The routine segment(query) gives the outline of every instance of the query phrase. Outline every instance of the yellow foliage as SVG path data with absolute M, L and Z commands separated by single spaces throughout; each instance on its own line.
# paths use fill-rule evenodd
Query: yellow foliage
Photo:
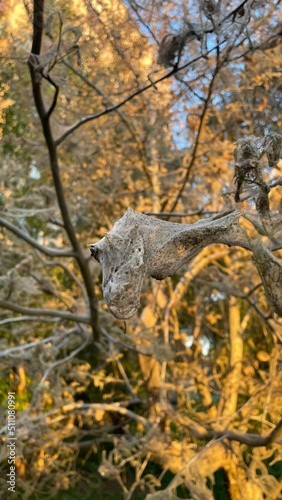
M 270 355 L 265 351 L 260 351 L 257 353 L 257 357 L 260 362 L 268 362 L 270 359 Z
M 105 413 L 106 412 L 101 409 L 97 409 L 95 412 L 95 418 L 97 422 L 99 422 L 103 420 Z
M 213 312 L 209 313 L 206 316 L 207 321 L 212 325 L 218 324 L 217 323 L 221 318 L 221 314 Z
M 143 310 L 141 314 L 141 320 L 145 327 L 147 328 L 151 328 L 156 325 L 157 319 L 156 314 L 150 305 L 147 305 Z

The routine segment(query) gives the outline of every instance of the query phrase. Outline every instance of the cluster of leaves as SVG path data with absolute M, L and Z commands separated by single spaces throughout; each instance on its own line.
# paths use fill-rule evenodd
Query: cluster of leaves
M 241 498 L 279 498 L 281 467 L 281 320 L 269 305 L 250 251 L 218 244 L 204 249 L 183 269 L 161 283 L 147 278 L 142 289 L 140 312 L 125 324 L 110 315 L 102 298 L 100 266 L 91 259 L 86 245 L 99 240 L 128 207 L 172 221 L 190 222 L 240 206 L 246 216 L 242 224 L 249 238 L 260 236 L 275 258 L 281 258 L 281 148 L 270 146 L 267 137 L 278 137 L 281 130 L 281 6 L 276 1 L 245 0 L 232 8 L 229 1 L 110 2 L 47 0 L 42 17 L 42 0 L 15 4 L 10 0 L 2 7 L 1 30 L 2 75 L 0 116 L 1 142 L 0 246 L 1 368 L 1 465 L 2 469 L 1 490 L 6 491 L 7 451 L 5 444 L 7 391 L 17 391 L 17 498 L 60 498 L 66 490 L 72 498 L 155 498 Z M 253 135 L 256 148 L 264 147 L 257 159 L 243 148 Z

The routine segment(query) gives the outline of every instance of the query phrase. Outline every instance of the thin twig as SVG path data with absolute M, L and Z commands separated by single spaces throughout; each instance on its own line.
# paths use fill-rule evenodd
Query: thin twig
M 111 342 L 119 344 L 126 348 L 144 356 L 153 357 L 154 355 L 153 353 L 149 353 L 143 352 L 136 348 L 127 344 L 124 342 L 111 336 L 103 327 L 101 327 L 101 331 L 104 336 L 108 338 Z
M 217 57 L 217 62 L 211 79 L 206 97 L 201 115 L 196 138 L 194 146 L 188 166 L 186 167 L 180 182 L 180 187 L 178 187 L 176 192 L 174 195 L 170 195 L 170 198 L 163 204 L 162 209 L 169 205 L 169 211 L 173 212 L 175 209 L 188 181 L 190 174 L 195 162 L 198 149 L 200 145 L 200 139 L 204 124 L 204 122 L 210 101 L 216 77 L 218 73 L 220 66 L 218 58 Z M 217 44 L 215 48 L 219 49 L 219 44 Z M 170 204 L 168 200 L 172 200 Z
M 80 119 L 80 120 L 71 126 L 70 126 L 68 130 L 58 138 L 55 142 L 57 146 L 61 144 L 68 136 L 83 125 L 91 121 L 95 120 L 112 112 L 115 111 L 134 98 L 140 94 L 151 88 L 154 88 L 156 84 L 162 82 L 176 73 L 190 66 L 203 58 L 203 55 L 200 55 L 182 66 L 176 68 L 176 67 L 171 70 L 166 74 L 155 81 L 137 90 L 117 104 L 109 107 L 102 111 L 92 114 Z M 206 53 L 208 54 L 212 53 L 217 47 L 217 45 L 211 49 Z

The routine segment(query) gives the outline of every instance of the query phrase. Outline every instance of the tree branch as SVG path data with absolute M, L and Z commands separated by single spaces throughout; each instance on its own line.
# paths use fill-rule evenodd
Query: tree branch
M 135 141 L 141 158 L 142 164 L 143 169 L 148 181 L 150 187 L 152 187 L 152 182 L 151 175 L 148 169 L 146 161 L 144 161 L 144 157 L 145 153 L 144 146 L 138 137 L 134 129 L 134 127 L 127 119 L 119 109 L 115 109 L 116 112 L 127 129 Z M 112 102 L 108 96 L 96 85 L 89 80 L 81 71 L 79 71 L 72 65 L 67 61 L 63 60 L 63 64 L 66 66 L 84 81 L 87 85 L 93 89 L 102 97 L 104 102 L 105 100 L 109 106 L 114 106 Z
M 205 117 L 207 112 L 215 80 L 219 70 L 219 59 L 218 61 L 219 54 L 218 54 L 216 66 L 208 89 L 207 96 L 204 103 L 203 109 L 201 114 L 200 121 L 195 142 L 190 161 L 183 174 L 180 184 L 174 196 L 170 194 L 170 197 L 165 202 L 162 207 L 162 210 L 165 209 L 169 201 L 169 200 L 173 200 L 169 204 L 168 211 L 173 212 L 177 205 L 178 201 L 182 194 L 185 188 L 189 178 L 191 170 L 193 167 L 196 159 L 196 155 L 200 144 L 200 140 L 201 134 L 203 128 Z M 219 47 L 217 44 L 217 51 Z
M 47 261 L 43 259 L 42 260 L 42 266 L 50 266 L 54 267 L 57 266 L 62 268 L 77 285 L 81 290 L 86 303 L 88 298 L 86 292 L 85 287 L 84 287 L 82 282 L 78 279 L 73 271 L 71 271 L 67 265 L 59 261 Z
M 148 420 L 132 411 L 126 408 L 119 403 L 118 404 L 114 403 L 110 404 L 98 403 L 89 404 L 73 403 L 68 404 L 70 405 L 66 405 L 60 409 L 64 413 L 72 412 L 73 413 L 87 412 L 88 415 L 92 411 L 100 410 L 104 410 L 106 412 L 115 412 L 121 415 L 127 416 L 138 422 L 146 428 L 150 428 L 152 424 Z
M 62 319 L 88 324 L 91 324 L 91 320 L 90 316 L 82 316 L 71 313 L 70 312 L 53 309 L 49 309 L 31 308 L 18 305 L 13 303 L 9 301 L 1 300 L 0 303 L 0 307 L 16 312 L 27 315 L 32 316 L 41 316 L 56 317 Z
M 47 113 L 46 118 L 48 120 L 55 109 L 57 104 L 57 100 L 59 95 L 59 87 L 50 76 L 49 73 L 46 77 L 45 75 L 46 80 L 50 82 L 53 87 L 55 88 L 55 92 L 52 103 Z
M 257 434 L 245 433 L 240 433 L 233 431 L 213 431 L 199 432 L 196 428 L 190 429 L 192 434 L 198 439 L 206 441 L 213 439 L 227 439 L 231 441 L 236 441 L 242 444 L 245 444 L 252 447 L 258 447 L 267 446 L 275 442 L 281 442 L 282 432 L 282 419 L 276 426 L 268 435 L 262 436 Z
M 75 252 L 71 250 L 67 250 L 53 249 L 43 245 L 39 244 L 36 240 L 26 233 L 10 222 L 0 217 L 0 226 L 4 227 L 11 231 L 17 236 L 22 239 L 41 252 L 50 257 L 71 257 L 75 256 Z
M 43 32 L 43 22 L 44 0 L 34 0 L 34 27 L 32 49 L 28 62 L 32 84 L 34 101 L 41 123 L 49 155 L 49 160 L 58 202 L 65 227 L 66 232 L 74 250 L 75 256 L 83 278 L 87 292 L 90 311 L 92 329 L 95 340 L 98 340 L 99 334 L 97 303 L 94 291 L 91 275 L 88 262 L 84 255 L 76 235 L 71 219 L 60 174 L 59 164 L 57 152 L 57 145 L 54 139 L 50 121 L 50 110 L 53 112 L 55 108 L 58 92 L 56 92 L 51 108 L 46 112 L 41 86 L 42 76 L 40 67 L 38 63 L 38 57 L 40 53 L 41 43 Z
M 241 433 L 230 430 L 225 430 L 219 431 L 213 430 L 207 431 L 203 425 L 199 424 L 188 417 L 178 414 L 170 407 L 167 412 L 170 417 L 175 421 L 188 428 L 194 438 L 205 441 L 209 441 L 213 439 L 227 439 L 231 441 L 236 441 L 252 447 L 257 447 L 268 446 L 274 442 L 281 441 L 282 433 L 282 418 L 277 425 L 269 434 L 262 436 L 258 434 L 246 433 Z
M 34 317 L 32 316 L 21 316 L 19 317 L 14 317 L 6 318 L 0 321 L 0 326 L 8 323 L 12 323 L 21 321 L 33 321 L 34 324 Z M 43 322 L 55 322 L 57 321 L 56 318 L 50 319 L 43 318 L 39 317 L 36 322 L 38 323 Z
M 56 361 L 49 366 L 48 367 L 45 371 L 36 389 L 37 392 L 44 384 L 48 376 L 53 369 L 62 364 L 68 361 L 73 358 L 90 343 L 90 339 L 88 335 L 85 335 L 85 332 L 81 332 L 84 333 L 84 341 L 75 349 L 68 355 L 63 358 Z
M 127 344 L 120 340 L 113 337 L 102 327 L 101 326 L 101 331 L 104 336 L 111 342 L 118 344 L 129 350 L 133 351 L 144 356 L 153 357 L 154 355 L 154 353 L 140 351 L 140 350 L 128 344 Z
M 178 72 L 188 67 L 198 61 L 202 59 L 204 56 L 200 55 L 182 66 L 176 67 L 171 70 L 166 74 L 155 81 L 137 90 L 130 95 L 119 103 L 115 105 L 109 107 L 104 110 L 87 116 L 81 119 L 70 127 L 64 134 L 55 141 L 55 143 L 58 147 L 66 138 L 83 125 L 91 121 L 95 120 L 112 112 L 116 111 L 125 104 L 130 101 L 137 96 L 150 88 L 156 89 L 156 85 L 161 82 L 165 80 Z M 217 49 L 220 44 L 218 44 L 208 51 L 205 56 Z
M 44 24 L 44 0 L 34 0 L 33 11 L 33 31 L 32 46 L 31 50 L 32 54 L 36 54 L 39 55 L 41 50 L 42 36 Z

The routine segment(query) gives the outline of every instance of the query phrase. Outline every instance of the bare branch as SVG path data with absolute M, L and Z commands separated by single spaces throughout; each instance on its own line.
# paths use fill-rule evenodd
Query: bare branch
M 82 316 L 71 313 L 66 311 L 62 311 L 54 309 L 48 309 L 32 308 L 21 306 L 5 300 L 0 300 L 0 307 L 16 312 L 26 315 L 40 317 L 38 316 L 42 316 L 53 317 L 68 320 L 80 323 L 91 324 L 91 318 L 88 316 Z
M 27 343 L 19 346 L 8 348 L 4 350 L 0 351 L 0 357 L 5 357 L 18 352 L 19 354 L 23 353 L 24 350 L 31 349 L 35 347 L 37 348 L 38 347 L 43 344 L 48 343 L 53 339 L 49 337 L 47 338 L 36 341 Z
M 193 428 L 190 429 L 195 438 L 200 439 L 205 441 L 209 441 L 212 439 L 226 439 L 232 441 L 236 441 L 242 444 L 245 444 L 252 447 L 257 447 L 268 446 L 275 442 L 281 442 L 282 432 L 282 419 L 276 426 L 267 436 L 261 436 L 257 434 L 245 433 L 240 433 L 233 431 L 207 431 L 202 433 Z
M 188 67 L 201 59 L 205 56 L 200 55 L 182 66 L 176 67 L 163 76 L 140 89 L 137 90 L 119 103 L 115 105 L 109 107 L 104 110 L 97 113 L 92 114 L 82 118 L 68 129 L 64 134 L 55 141 L 55 143 L 58 147 L 66 138 L 83 125 L 91 121 L 95 120 L 112 112 L 117 110 L 125 104 L 130 101 L 137 96 L 150 88 L 154 88 L 155 90 L 157 84 L 165 80 L 180 71 Z M 208 51 L 206 55 L 212 53 L 220 45 L 218 44 Z
M 188 417 L 175 412 L 173 408 L 169 407 L 167 410 L 168 415 L 175 421 L 188 428 L 194 438 L 205 441 L 209 441 L 213 439 L 226 439 L 231 441 L 235 441 L 254 447 L 258 447 L 267 446 L 275 442 L 280 442 L 282 437 L 282 418 L 270 433 L 264 436 L 250 433 L 241 433 L 226 429 L 226 430 L 219 431 L 213 430 L 207 431 L 203 425 L 193 421 L 193 420 Z
M 71 403 L 70 405 L 66 405 L 60 409 L 64 413 L 72 412 L 73 413 L 78 413 L 85 412 L 88 414 L 96 411 L 97 410 L 103 410 L 106 412 L 115 412 L 121 415 L 127 416 L 138 422 L 146 428 L 149 428 L 153 425 L 148 420 L 132 411 L 126 408 L 119 403 L 107 404 L 100 403 L 86 404 L 81 403 L 73 404 Z
M 4 227 L 12 232 L 17 236 L 25 241 L 41 252 L 50 257 L 71 257 L 75 256 L 75 252 L 71 250 L 67 250 L 53 249 L 49 247 L 39 244 L 36 240 L 26 233 L 10 222 L 0 217 L 0 226 Z
M 150 172 L 148 169 L 146 161 L 144 161 L 144 157 L 145 153 L 144 146 L 138 137 L 134 129 L 134 126 L 131 124 L 120 110 L 121 109 L 115 109 L 116 113 L 117 113 L 121 120 L 128 130 L 135 141 L 141 157 L 142 165 L 145 174 L 148 180 L 150 187 L 152 187 L 152 181 Z M 88 86 L 92 88 L 103 98 L 103 102 L 107 102 L 112 108 L 114 105 L 110 99 L 98 86 L 93 83 L 80 71 L 79 71 L 72 65 L 67 61 L 64 60 L 63 63 L 85 82 Z
M 57 320 L 56 318 L 50 319 L 52 318 L 40 318 L 42 317 L 37 318 L 37 321 L 35 321 L 33 316 L 19 316 L 21 317 L 16 317 L 6 318 L 0 321 L 0 326 L 5 324 L 17 322 L 28 321 L 32 321 L 36 323 L 45 322 L 56 322 Z
M 119 344 L 125 348 L 135 352 L 144 356 L 145 356 L 151 357 L 155 355 L 153 353 L 140 351 L 140 350 L 120 340 L 113 337 L 102 327 L 101 326 L 101 331 L 104 336 L 111 342 Z
M 36 389 L 36 392 L 43 386 L 47 378 L 52 370 L 58 366 L 68 361 L 73 358 L 90 343 L 90 338 L 88 334 L 88 333 L 83 330 L 76 333 L 84 334 L 84 341 L 75 349 L 68 355 L 56 361 L 49 366 L 48 367 L 44 373 Z
M 168 210 L 172 212 L 174 211 L 181 196 L 185 188 L 189 178 L 190 174 L 195 162 L 197 153 L 200 143 L 200 139 L 204 124 L 205 117 L 208 110 L 209 105 L 216 77 L 220 69 L 219 58 L 217 57 L 216 65 L 212 76 L 204 103 L 201 115 L 196 138 L 195 142 L 189 163 L 185 169 L 183 173 L 182 178 L 180 181 L 180 185 L 176 187 L 176 192 L 172 194 L 170 192 L 170 196 L 162 206 L 162 210 L 166 208 L 167 204 L 169 206 Z M 219 46 L 217 44 L 217 49 Z
M 67 404 L 46 412 L 42 418 L 42 414 L 37 416 L 33 416 L 29 418 L 30 422 L 35 422 L 39 421 L 44 417 L 45 421 L 47 417 L 53 416 L 58 414 L 62 417 L 66 414 L 81 414 L 93 415 L 97 410 L 101 410 L 107 412 L 118 413 L 121 415 L 127 416 L 132 419 L 138 422 L 147 429 L 151 428 L 153 424 L 143 417 L 132 411 L 127 408 L 130 404 L 140 403 L 140 399 L 137 398 L 132 401 L 121 402 L 109 404 L 103 403 L 92 403 L 87 404 L 82 402 L 76 402 Z M 0 431 L 5 431 L 6 427 L 3 427 Z
M 53 99 L 53 101 L 47 113 L 46 118 L 47 119 L 49 119 L 56 107 L 59 93 L 59 87 L 56 83 L 50 76 L 49 74 L 45 76 L 46 80 L 50 82 L 51 84 L 55 89 L 55 93 Z
M 150 216 L 169 217 L 181 217 L 181 218 L 194 216 L 197 215 L 205 215 L 203 216 L 210 215 L 215 215 L 219 213 L 218 211 L 210 211 L 212 210 L 204 211 L 203 209 L 199 209 L 199 210 L 192 212 L 184 213 L 186 212 L 175 213 L 177 212 L 160 212 L 146 211 L 142 212 L 146 215 Z
M 46 113 L 42 91 L 41 81 L 42 77 L 38 57 L 40 53 L 41 43 L 43 32 L 43 18 L 44 0 L 34 1 L 34 28 L 32 50 L 28 61 L 35 105 L 40 119 L 49 155 L 49 160 L 58 202 L 67 235 L 73 247 L 74 253 L 84 281 L 87 292 L 91 319 L 91 325 L 93 333 L 95 339 L 98 340 L 99 336 L 97 301 L 94 292 L 88 261 L 85 257 L 76 235 L 74 227 L 71 219 L 60 172 L 57 150 L 57 144 L 53 137 L 53 133 L 50 122 L 50 110 Z M 50 109 L 54 111 L 56 103 L 56 97 L 56 93 Z M 40 22 L 36 23 L 38 17 Z
M 87 301 L 87 296 L 85 288 L 83 285 L 83 284 L 77 277 L 73 271 L 71 271 L 67 265 L 59 261 L 44 261 L 44 259 L 42 259 L 43 263 L 41 264 L 44 266 L 51 266 L 53 267 L 58 266 L 62 268 L 78 286 L 81 290 L 85 300 Z

